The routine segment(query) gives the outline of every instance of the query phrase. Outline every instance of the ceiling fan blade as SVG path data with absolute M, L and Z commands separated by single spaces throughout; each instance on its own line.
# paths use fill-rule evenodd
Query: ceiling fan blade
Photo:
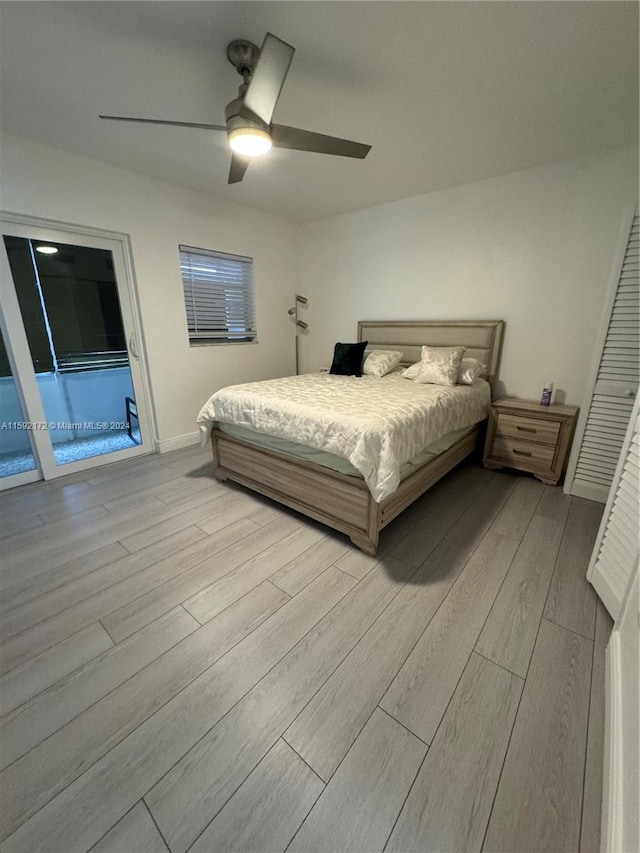
M 228 180 L 228 184 L 232 184 L 241 182 L 246 172 L 250 161 L 250 157 L 243 157 L 235 153 L 232 154 L 232 155 Z
M 285 148 L 341 156 L 364 159 L 371 149 L 372 146 L 296 128 L 274 124 L 271 126 L 272 142 L 274 147 Z
M 295 50 L 292 46 L 270 33 L 267 33 L 260 51 L 260 55 L 245 94 L 243 106 L 240 111 L 243 116 L 251 118 L 251 113 L 266 123 L 269 124 L 289 69 Z
M 99 115 L 100 119 L 116 121 L 142 123 L 158 125 L 184 127 L 207 130 L 223 131 L 227 130 L 226 126 L 209 124 L 195 123 L 142 118 L 136 117 L 115 116 L 107 115 Z

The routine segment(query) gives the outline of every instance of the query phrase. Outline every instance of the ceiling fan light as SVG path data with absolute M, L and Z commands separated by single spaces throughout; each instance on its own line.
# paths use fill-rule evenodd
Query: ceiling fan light
M 229 143 L 233 151 L 241 155 L 250 157 L 263 155 L 269 151 L 272 146 L 272 142 L 270 134 L 266 131 L 259 128 L 238 128 L 229 133 Z

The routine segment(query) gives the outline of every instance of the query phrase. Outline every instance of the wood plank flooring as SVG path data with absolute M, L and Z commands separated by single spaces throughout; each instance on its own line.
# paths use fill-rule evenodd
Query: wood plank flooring
M 192 448 L 121 463 L 0 494 L 2 569 L 0 605 L 0 853 L 168 853 L 433 851 L 595 851 L 599 848 L 604 700 L 604 651 L 612 624 L 584 578 L 602 508 L 523 476 L 485 471 L 472 463 L 458 467 L 382 532 L 378 558 L 365 556 L 340 535 L 235 485 L 213 481 L 209 449 Z

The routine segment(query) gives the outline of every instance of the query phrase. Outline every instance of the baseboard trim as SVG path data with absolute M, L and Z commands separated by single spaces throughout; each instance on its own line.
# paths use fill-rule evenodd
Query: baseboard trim
M 602 485 L 592 484 L 582 481 L 574 479 L 569 488 L 569 493 L 575 496 L 601 503 L 606 504 L 609 493 L 609 488 Z
M 167 439 L 158 441 L 158 449 L 160 453 L 164 453 L 180 449 L 199 444 L 200 442 L 200 432 L 194 432 Z

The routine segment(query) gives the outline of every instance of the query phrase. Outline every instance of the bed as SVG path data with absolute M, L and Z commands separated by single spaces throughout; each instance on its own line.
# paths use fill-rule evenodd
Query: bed
M 465 346 L 465 356 L 476 358 L 488 365 L 487 381 L 478 380 L 473 386 L 421 386 L 395 375 L 384 377 L 336 377 L 321 373 L 229 387 L 212 396 L 197 417 L 201 428 L 212 441 L 215 477 L 221 481 L 232 480 L 348 535 L 355 546 L 374 556 L 380 531 L 443 476 L 480 447 L 494 383 L 496 379 L 504 321 L 362 321 L 358 323 L 358 341 L 369 341 L 368 349 L 400 349 L 404 366 L 420 360 L 421 346 Z M 420 409 L 422 398 L 433 398 L 433 411 L 442 410 L 439 426 L 433 426 Z M 396 409 L 415 421 L 413 430 L 397 427 Z M 343 396 L 338 420 L 331 416 L 332 397 L 340 391 Z M 373 431 L 376 405 L 383 428 Z M 298 437 L 297 444 L 287 443 L 294 431 Z M 420 436 L 435 439 L 419 446 Z M 412 408 L 403 404 L 413 394 Z M 325 453 L 337 449 L 332 458 Z

